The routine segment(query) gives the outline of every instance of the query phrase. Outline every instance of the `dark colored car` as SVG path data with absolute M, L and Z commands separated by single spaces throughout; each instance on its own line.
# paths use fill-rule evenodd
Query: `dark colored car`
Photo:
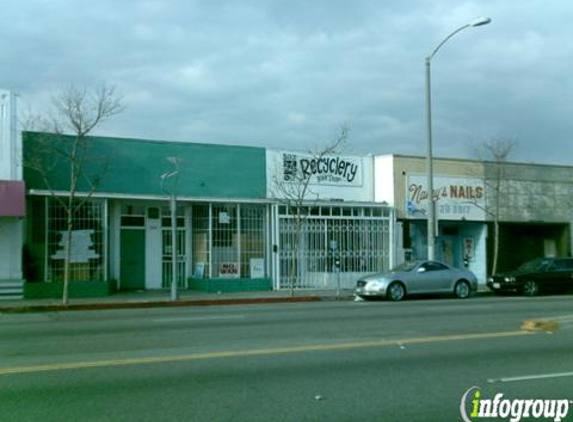
M 489 278 L 487 282 L 487 286 L 496 293 L 511 291 L 521 293 L 527 296 L 535 296 L 541 291 L 545 291 L 564 292 L 573 289 L 573 258 L 539 258 L 521 265 L 517 270 L 496 274 Z

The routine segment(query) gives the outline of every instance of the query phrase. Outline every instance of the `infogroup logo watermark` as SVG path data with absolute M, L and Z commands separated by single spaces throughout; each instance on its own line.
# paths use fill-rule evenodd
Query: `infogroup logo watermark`
M 491 418 L 506 419 L 512 422 L 519 422 L 523 418 L 545 420 L 557 422 L 561 421 L 568 416 L 570 407 L 573 406 L 573 401 L 568 399 L 511 399 L 505 398 L 503 393 L 495 393 L 492 398 L 484 398 L 482 391 L 478 386 L 473 386 L 463 394 L 460 404 L 460 411 L 462 418 L 466 422 L 474 422 Z

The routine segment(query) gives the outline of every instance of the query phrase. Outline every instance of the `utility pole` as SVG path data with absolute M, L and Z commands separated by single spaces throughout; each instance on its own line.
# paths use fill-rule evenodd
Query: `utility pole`
M 177 222 L 177 192 L 180 169 L 179 165 L 181 161 L 178 157 L 167 157 L 167 159 L 173 166 L 174 169 L 161 175 L 161 185 L 163 190 L 170 195 L 171 234 L 171 256 L 172 264 L 171 291 L 170 297 L 172 301 L 178 301 L 178 285 L 177 287 L 178 273 L 177 269 L 178 261 Z M 172 187 L 170 192 L 165 189 L 164 184 L 167 179 L 172 179 Z

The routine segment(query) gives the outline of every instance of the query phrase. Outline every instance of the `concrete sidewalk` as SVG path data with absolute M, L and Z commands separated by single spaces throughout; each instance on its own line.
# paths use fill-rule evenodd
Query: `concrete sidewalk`
M 299 290 L 294 292 L 294 297 L 288 290 L 220 293 L 208 293 L 199 291 L 181 290 L 177 301 L 170 301 L 170 290 L 155 290 L 153 291 L 142 291 L 118 292 L 110 296 L 94 298 L 72 298 L 66 306 L 62 305 L 61 299 L 28 299 L 6 300 L 0 301 L 0 313 L 37 312 L 50 311 L 90 310 L 165 307 L 200 306 L 269 303 L 310 302 L 328 300 L 354 300 L 353 290 L 341 290 L 338 297 L 336 290 Z

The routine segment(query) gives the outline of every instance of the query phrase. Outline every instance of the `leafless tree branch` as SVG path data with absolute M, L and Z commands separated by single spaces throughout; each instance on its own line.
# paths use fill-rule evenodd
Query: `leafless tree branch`
M 494 226 L 494 243 L 492 273 L 496 273 L 498 263 L 499 253 L 500 233 L 499 226 L 501 207 L 501 203 L 504 193 L 504 186 L 507 182 L 507 163 L 518 144 L 517 138 L 496 138 L 480 143 L 474 150 L 474 156 L 479 160 L 483 162 L 483 169 L 484 173 L 483 178 L 486 191 L 486 202 L 484 207 L 477 203 L 474 204 L 484 211 L 492 221 Z
M 303 227 L 309 215 L 309 210 L 316 204 L 319 199 L 319 194 L 311 190 L 311 177 L 305 174 L 298 165 L 288 175 L 288 180 L 285 178 L 284 169 L 277 167 L 275 172 L 272 176 L 271 196 L 280 204 L 285 205 L 294 219 L 295 226 L 293 244 L 294 252 L 289 267 L 289 280 L 291 296 L 294 296 L 294 288 L 295 280 L 298 276 L 298 264 L 301 259 L 302 247 L 301 243 Z M 343 125 L 334 139 L 330 141 L 323 147 L 307 152 L 311 157 L 318 160 L 327 156 L 339 153 L 346 143 L 348 138 L 349 130 L 347 126 Z
M 67 227 L 67 247 L 64 271 L 63 303 L 67 305 L 70 276 L 71 247 L 73 223 L 76 212 L 88 201 L 98 187 L 100 182 L 108 167 L 109 162 L 106 157 L 100 164 L 99 169 L 95 173 L 87 167 L 88 162 L 92 168 L 98 160 L 91 154 L 89 134 L 102 123 L 124 110 L 121 98 L 117 95 L 114 87 L 103 85 L 90 93 L 87 89 L 71 86 L 57 93 L 52 99 L 57 117 L 34 117 L 27 120 L 26 125 L 39 127 L 42 131 L 37 134 L 37 149 L 28 154 L 23 165 L 38 172 L 47 188 L 65 212 Z M 66 166 L 68 174 L 68 197 L 57 196 L 53 186 L 53 180 L 56 169 L 61 171 L 62 166 Z M 85 193 L 78 199 L 77 192 L 81 181 L 87 186 Z

